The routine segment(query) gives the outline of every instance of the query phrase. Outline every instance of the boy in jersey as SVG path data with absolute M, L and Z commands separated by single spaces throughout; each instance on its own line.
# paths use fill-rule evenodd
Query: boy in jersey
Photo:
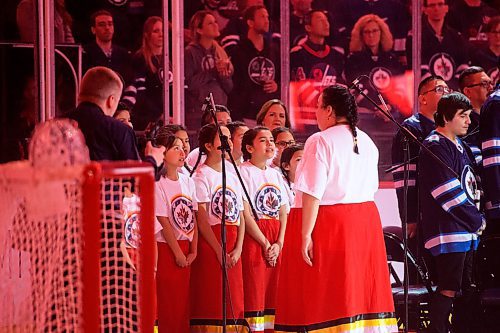
M 458 137 L 466 134 L 470 124 L 471 102 L 462 93 L 451 93 L 442 97 L 438 103 L 437 111 L 434 117 L 437 128 L 424 141 L 424 145 L 444 163 L 440 163 L 432 157 L 427 150 L 422 150 L 419 157 L 418 182 L 423 236 L 425 248 L 429 250 L 435 262 L 435 280 L 438 287 L 431 301 L 430 313 L 431 323 L 431 332 L 448 332 L 448 319 L 453 306 L 453 320 L 454 332 L 472 332 L 471 327 L 473 313 L 471 304 L 474 294 L 472 286 L 472 263 L 473 253 L 477 246 L 477 235 L 484 227 L 484 219 L 475 204 L 477 185 L 470 158 L 465 145 Z

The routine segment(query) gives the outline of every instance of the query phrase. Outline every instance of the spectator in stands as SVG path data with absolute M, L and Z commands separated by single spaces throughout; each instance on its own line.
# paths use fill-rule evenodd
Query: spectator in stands
M 292 48 L 290 56 L 291 76 L 292 81 L 312 80 L 317 88 L 325 87 L 340 82 L 344 82 L 341 76 L 344 68 L 344 63 L 342 54 L 330 46 L 326 44 L 325 40 L 330 34 L 330 26 L 327 15 L 324 11 L 318 10 L 313 10 L 306 15 L 305 20 L 305 27 L 307 34 L 307 40 L 302 44 Z
M 483 47 L 476 49 L 473 53 L 471 59 L 471 64 L 476 65 L 482 67 L 490 78 L 495 82 L 499 82 L 499 72 L 497 66 L 498 60 L 500 57 L 500 16 L 495 16 L 490 20 L 486 26 L 485 30 L 487 38 L 487 45 Z
M 485 72 L 483 68 L 475 66 L 471 66 L 462 72 L 459 78 L 460 91 L 469 99 L 473 107 L 472 111 L 470 114 L 470 124 L 466 136 L 462 139 L 467 143 L 471 149 L 477 164 L 481 166 L 482 159 L 479 128 L 481 106 L 482 107 L 489 95 L 493 90 L 493 84 L 491 79 Z
M 222 32 L 221 43 L 222 46 L 228 54 L 232 56 L 234 52 L 233 50 L 247 34 L 248 30 L 248 26 L 244 16 L 247 9 L 253 6 L 264 6 L 265 4 L 263 0 L 241 0 L 239 2 L 240 16 L 232 18 Z M 272 40 L 278 42 L 281 37 L 279 33 L 279 23 L 271 21 L 269 31 L 265 34 L 265 38 L 270 41 Z
M 451 89 L 458 89 L 458 77 L 461 71 L 468 67 L 469 60 L 468 53 L 468 44 L 457 31 L 449 27 L 445 22 L 448 11 L 448 7 L 447 0 L 424 0 L 424 16 L 422 20 L 422 64 L 421 66 L 423 78 L 429 74 L 443 77 Z M 407 38 L 407 57 L 411 60 L 411 49 L 412 37 Z
M 233 110 L 233 118 L 238 119 L 244 119 L 248 125 L 252 125 L 255 121 L 258 111 L 267 100 L 279 97 L 280 67 L 280 62 L 279 47 L 272 42 L 270 42 L 264 38 L 264 34 L 269 31 L 269 16 L 267 10 L 264 6 L 251 6 L 245 12 L 244 17 L 248 27 L 248 31 L 246 35 L 233 50 L 232 59 L 235 68 L 234 79 L 234 88 L 230 96 L 229 101 L 230 109 Z
M 133 128 L 133 123 L 132 125 L 130 111 L 123 103 L 120 103 L 116 111 L 113 115 L 113 119 L 114 118 L 125 124 L 130 127 Z
M 272 99 L 263 104 L 261 108 L 256 117 L 257 125 L 264 126 L 272 131 L 278 127 L 283 127 L 290 128 L 291 126 L 288 110 L 282 101 L 278 99 Z
M 192 16 L 196 12 L 200 10 L 205 10 L 210 12 L 216 19 L 219 25 L 220 30 L 224 29 L 228 23 L 230 19 L 238 17 L 241 11 L 240 6 L 241 1 L 235 0 L 227 0 L 223 1 L 219 0 L 191 0 L 184 2 L 185 22 L 189 22 L 189 20 Z
M 144 130 L 150 122 L 154 122 L 160 119 L 163 114 L 163 88 L 164 76 L 162 55 L 163 53 L 163 21 L 161 17 L 153 16 L 148 18 L 144 24 L 142 46 L 134 56 L 133 61 L 134 78 L 130 85 L 125 89 L 122 101 L 132 110 L 132 120 L 137 130 Z M 168 80 L 171 84 L 171 75 L 168 75 Z
M 295 46 L 301 43 L 305 40 L 307 35 L 304 24 L 304 19 L 307 13 L 309 13 L 312 9 L 311 5 L 313 0 L 290 0 L 291 7 L 290 22 L 290 45 Z
M 376 88 L 383 93 L 391 88 L 391 80 L 394 76 L 402 74 L 404 70 L 396 58 L 392 50 L 394 42 L 392 34 L 387 24 L 378 16 L 373 14 L 369 14 L 361 17 L 355 24 L 351 34 L 351 39 L 349 47 L 350 53 L 346 61 L 345 70 L 346 81 L 351 82 L 357 77 L 363 74 L 368 75 L 371 81 Z M 365 101 L 360 104 L 358 99 L 358 106 L 372 109 L 373 107 L 369 102 Z M 375 91 L 368 89 L 372 92 L 371 97 L 376 99 Z
M 121 75 L 125 82 L 130 82 L 131 78 L 131 59 L 130 52 L 120 46 L 113 43 L 114 29 L 113 15 L 108 11 L 104 10 L 100 10 L 91 15 L 91 30 L 96 39 L 84 46 L 83 63 L 83 69 L 85 73 L 89 68 L 97 66 L 104 66 L 112 69 Z
M 199 11 L 191 18 L 190 27 L 194 41 L 186 47 L 185 54 L 185 82 L 187 86 L 186 91 L 186 105 L 185 114 L 186 124 L 189 129 L 194 129 L 198 128 L 201 117 L 201 108 L 208 94 L 212 93 L 216 104 L 227 105 L 227 97 L 233 88 L 233 82 L 232 77 L 234 70 L 233 66 L 227 54 L 216 41 L 220 34 L 217 22 L 214 16 L 209 11 Z
M 401 1 L 395 0 L 380 0 L 376 1 L 356 0 L 321 0 L 315 2 L 315 8 L 326 10 L 331 16 L 331 24 L 334 28 L 331 32 L 336 39 L 347 39 L 355 24 L 363 15 L 374 14 L 380 17 L 388 25 L 394 36 L 394 41 L 393 50 L 398 56 L 404 58 L 405 54 L 405 43 L 408 32 L 411 26 L 411 16 Z M 332 45 L 340 45 L 333 40 L 327 40 Z M 344 47 L 348 48 L 348 42 Z M 406 59 L 400 59 L 403 63 Z
M 18 4 L 16 16 L 17 25 L 19 30 L 20 37 L 23 42 L 33 43 L 35 39 L 36 29 L 36 12 L 37 14 L 36 5 L 37 1 L 31 0 L 23 0 Z M 54 39 L 55 43 L 66 43 L 71 44 L 75 42 L 71 28 L 73 19 L 66 9 L 64 0 L 54 0 Z
M 489 6 L 480 0 L 456 0 L 451 4 L 449 13 L 447 16 L 447 23 L 454 29 L 461 33 L 465 39 L 467 39 L 471 42 L 482 42 L 486 41 L 485 27 L 491 18 L 500 14 L 499 10 Z

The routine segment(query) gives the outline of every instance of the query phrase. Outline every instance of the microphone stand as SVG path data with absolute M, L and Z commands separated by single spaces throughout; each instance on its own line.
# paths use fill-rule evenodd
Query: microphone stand
M 394 119 L 390 113 L 386 104 L 379 92 L 377 91 L 379 99 L 381 99 L 382 104 L 386 109 L 382 108 L 358 86 L 360 79 L 358 77 L 350 87 L 355 89 L 379 111 L 388 119 L 397 126 L 399 130 L 403 133 L 404 143 L 404 163 L 397 165 L 398 169 L 402 164 L 404 167 L 404 180 L 403 187 L 404 195 L 402 225 L 402 232 L 404 251 L 404 279 L 403 283 L 404 297 L 404 315 L 405 319 L 404 326 L 404 332 L 408 333 L 409 306 L 408 292 L 409 288 L 408 267 L 408 240 L 407 227 L 408 221 L 407 210 L 408 204 L 407 200 L 409 171 L 408 165 L 411 160 L 409 154 L 409 143 L 410 141 L 418 145 L 422 149 L 423 149 L 436 161 L 443 166 L 448 169 L 458 178 L 459 178 L 456 172 L 418 140 L 414 134 Z M 391 171 L 396 168 L 389 168 Z
M 223 134 L 216 117 L 216 108 L 212 93 L 210 93 L 206 100 L 209 108 L 220 139 L 221 145 L 218 149 L 221 150 L 222 166 L 222 206 L 221 229 L 221 236 L 222 258 L 221 268 L 222 272 L 222 329 L 223 333 L 227 333 L 227 296 L 226 296 L 228 280 L 226 262 L 227 249 L 226 224 L 226 199 L 227 181 L 226 158 L 226 154 L 228 154 L 231 162 L 236 171 L 238 177 L 253 213 L 254 217 L 257 218 L 257 214 L 242 179 L 231 152 L 231 148 L 229 144 L 228 137 Z

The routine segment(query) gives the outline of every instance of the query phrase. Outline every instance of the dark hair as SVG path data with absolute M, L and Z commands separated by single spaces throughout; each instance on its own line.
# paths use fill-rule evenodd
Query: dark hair
M 431 75 L 421 80 L 418 87 L 418 95 L 421 95 L 423 89 L 432 81 L 436 81 L 438 80 L 445 81 L 442 76 L 436 75 Z
M 485 28 L 485 32 L 490 33 L 488 32 L 492 32 L 495 27 L 500 24 L 500 15 L 496 15 L 498 16 L 491 17 L 487 24 L 486 24 Z M 500 60 L 500 57 L 499 58 Z
M 247 126 L 244 122 L 240 121 L 235 121 L 228 123 L 226 126 L 229 130 L 232 137 L 233 135 L 238 128 L 243 127 L 247 127 Z
M 202 155 L 208 155 L 208 152 L 205 146 L 205 144 L 213 143 L 215 138 L 217 134 L 217 126 L 214 124 L 205 124 L 200 130 L 198 134 L 199 154 L 196 162 L 192 170 L 190 175 L 192 176 L 197 168 L 201 160 Z
M 123 112 L 129 112 L 130 115 L 131 113 L 130 109 L 126 107 L 122 107 L 121 109 L 119 106 L 115 112 L 114 111 L 113 118 L 115 118 Z
M 169 132 L 164 130 L 162 131 L 164 128 L 160 129 L 159 133 L 156 138 L 155 142 L 158 146 L 159 145 L 163 146 L 168 150 L 174 146 L 175 141 L 179 139 L 173 134 Z
M 243 14 L 243 18 L 246 25 L 247 24 L 247 20 L 253 20 L 255 19 L 255 15 L 257 11 L 263 9 L 268 9 L 263 5 L 253 5 L 255 6 L 251 6 L 246 9 Z
M 428 4 L 427 0 L 424 0 L 423 3 L 424 7 L 427 7 L 428 5 Z M 448 5 L 448 0 L 444 0 L 445 5 Z
M 472 75 L 484 72 L 484 69 L 478 66 L 472 66 L 462 71 L 459 77 L 459 87 L 461 92 L 463 92 L 464 88 L 471 84 L 471 80 L 470 78 Z
M 356 126 L 358 119 L 358 115 L 357 106 L 353 95 L 350 93 L 348 88 L 340 85 L 333 85 L 324 89 L 322 93 L 322 107 L 332 106 L 336 117 L 345 117 L 347 121 L 353 136 L 353 142 L 354 144 L 353 149 L 356 154 L 359 154 L 359 151 L 357 141 L 357 133 Z
M 307 25 L 311 25 L 312 23 L 312 18 L 315 13 L 323 13 L 328 19 L 329 21 L 329 16 L 327 11 L 319 9 L 314 9 L 310 11 L 304 16 L 304 26 Z
M 177 124 L 169 124 L 164 126 L 165 130 L 167 130 L 171 132 L 173 134 L 177 133 L 179 131 L 183 131 L 187 132 L 187 130 L 185 126 Z
M 287 132 L 293 135 L 293 133 L 289 128 L 285 127 L 277 127 L 271 131 L 274 139 L 276 143 L 276 141 L 278 137 L 281 133 L 285 133 Z
M 259 132 L 265 131 L 269 131 L 270 130 L 266 127 L 262 126 L 257 126 L 251 129 L 250 129 L 243 135 L 241 151 L 242 151 L 244 161 L 250 160 L 251 158 L 251 153 L 247 150 L 246 146 L 248 145 L 252 146 L 253 144 L 254 139 L 255 139 Z
M 437 106 L 437 110 L 434 116 L 435 123 L 439 127 L 445 127 L 445 120 L 451 121 L 454 117 L 458 110 L 468 110 L 472 109 L 472 105 L 470 101 L 466 96 L 458 92 L 454 92 L 449 94 L 443 95 L 440 99 Z
M 272 106 L 277 104 L 281 106 L 284 109 L 285 113 L 285 127 L 291 128 L 289 113 L 285 105 L 281 100 L 277 99 L 271 99 L 263 104 L 256 117 L 256 121 L 258 125 L 262 125 L 263 121 L 269 110 Z
M 113 16 L 109 11 L 105 10 L 99 10 L 95 12 L 91 15 L 91 23 L 92 27 L 95 27 L 96 25 L 96 18 L 99 16 L 109 16 L 113 18 Z
M 281 156 L 280 163 L 279 167 L 286 179 L 289 186 L 291 186 L 291 180 L 290 182 L 288 171 L 284 169 L 283 164 L 285 163 L 290 164 L 290 162 L 293 156 L 297 151 L 304 150 L 304 144 L 300 143 L 298 143 L 290 146 L 284 149 Z
M 208 109 L 203 112 L 201 120 L 201 125 L 202 127 L 206 125 L 211 123 L 212 119 L 212 115 L 210 110 Z M 216 104 L 218 105 L 215 105 L 215 111 L 216 113 L 223 112 L 227 113 L 230 115 L 231 114 L 229 109 L 225 106 Z

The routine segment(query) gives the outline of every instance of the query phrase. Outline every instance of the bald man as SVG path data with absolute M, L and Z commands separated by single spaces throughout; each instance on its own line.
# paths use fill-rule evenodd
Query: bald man
M 78 100 L 80 105 L 68 116 L 78 122 L 79 127 L 83 133 L 89 149 L 91 160 L 97 161 L 110 160 L 108 161 L 141 160 L 137 148 L 135 134 L 133 129 L 112 117 L 117 108 L 122 93 L 123 85 L 121 78 L 111 69 L 104 67 L 94 67 L 87 71 L 82 80 Z M 163 162 L 163 154 L 164 148 L 153 148 L 149 142 L 146 148 L 146 160 L 152 163 L 156 170 Z

